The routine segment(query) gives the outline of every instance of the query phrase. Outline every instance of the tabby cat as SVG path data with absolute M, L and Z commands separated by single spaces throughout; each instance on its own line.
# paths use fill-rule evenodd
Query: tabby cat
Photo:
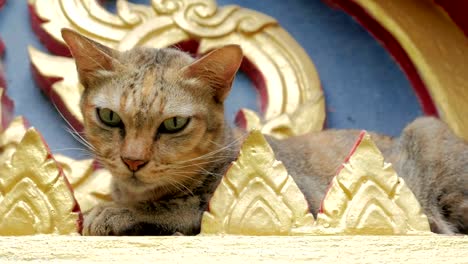
M 201 217 L 213 192 L 230 163 L 236 159 L 243 134 L 229 127 L 224 120 L 224 101 L 228 95 L 234 78 L 243 58 L 242 50 L 236 45 L 230 45 L 217 49 L 198 59 L 174 49 L 135 48 L 122 53 L 97 43 L 73 31 L 64 29 L 62 35 L 75 59 L 80 82 L 85 87 L 80 106 L 84 117 L 84 132 L 97 158 L 113 175 L 112 192 L 114 201 L 97 206 L 85 214 L 83 234 L 88 235 L 167 235 L 178 234 L 193 235 L 200 232 Z M 387 161 L 393 163 L 396 170 L 414 192 L 428 217 L 433 232 L 449 234 L 468 233 L 468 144 L 453 134 L 445 124 L 434 118 L 420 118 L 408 125 L 398 139 L 376 134 L 370 134 Z M 312 213 L 316 215 L 321 201 L 332 178 L 354 144 L 359 132 L 354 130 L 327 130 L 281 141 L 268 138 L 278 160 L 282 161 L 306 197 Z

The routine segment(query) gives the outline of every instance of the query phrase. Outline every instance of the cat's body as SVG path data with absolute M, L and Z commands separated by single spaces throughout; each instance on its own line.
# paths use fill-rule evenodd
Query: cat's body
M 238 46 L 226 46 L 196 60 L 181 52 L 169 49 L 136 49 L 125 52 L 118 52 L 102 46 L 71 31 L 63 31 L 63 36 L 76 60 L 80 81 L 85 86 L 81 107 L 84 116 L 86 136 L 98 159 L 113 175 L 113 202 L 95 207 L 85 216 L 84 235 L 170 235 L 177 233 L 191 235 L 199 233 L 202 213 L 206 209 L 210 198 L 221 178 L 232 161 L 236 159 L 242 135 L 225 124 L 223 102 L 228 94 L 234 77 L 242 60 L 242 52 Z M 393 163 L 396 170 L 414 192 L 429 218 L 432 230 L 441 233 L 468 233 L 468 144 L 452 134 L 445 124 L 433 118 L 422 118 L 409 125 L 398 140 L 372 133 L 373 139 L 388 161 Z M 355 142 L 359 131 L 347 130 L 327 130 L 281 141 L 268 138 L 278 160 L 282 161 L 305 195 L 315 215 L 329 183 Z

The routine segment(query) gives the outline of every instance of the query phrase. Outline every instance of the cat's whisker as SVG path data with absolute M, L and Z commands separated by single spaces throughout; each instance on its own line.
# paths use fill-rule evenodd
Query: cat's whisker
M 234 146 L 241 140 L 243 139 L 243 137 L 239 137 L 239 138 L 229 143 L 223 147 L 207 153 L 203 155 L 199 156 L 195 158 L 189 159 L 174 163 L 176 164 L 181 164 L 205 158 L 211 156 L 215 155 Z M 234 150 L 237 151 L 237 150 L 238 149 Z

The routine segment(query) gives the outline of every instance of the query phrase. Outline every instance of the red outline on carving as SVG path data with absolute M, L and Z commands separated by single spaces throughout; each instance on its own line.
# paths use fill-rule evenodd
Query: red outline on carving
M 336 178 L 344 167 L 344 164 L 348 163 L 350 158 L 355 152 L 358 147 L 361 143 L 363 139 L 367 132 L 368 131 L 362 130 L 361 131 L 356 141 L 348 155 L 345 159 L 343 163 L 339 166 L 335 175 L 327 188 L 327 190 L 324 195 L 320 204 L 320 209 L 319 207 L 318 213 L 323 213 L 323 203 L 329 192 L 333 184 L 333 179 Z
M 68 180 L 65 173 L 64 172 L 62 167 L 55 159 L 47 143 L 41 133 L 41 132 L 36 129 L 36 131 L 39 135 L 46 149 L 47 153 L 47 158 L 45 159 L 52 159 L 55 163 L 59 171 L 60 176 L 63 177 L 64 180 L 66 184 L 72 195 L 73 200 L 74 204 L 72 211 L 73 213 L 77 213 L 78 215 L 78 219 L 76 223 L 77 231 L 78 233 L 82 234 L 83 224 L 84 218 L 83 220 L 83 215 L 81 211 L 80 206 L 74 195 L 74 190 L 72 186 Z M 26 129 L 29 125 L 26 119 L 23 118 L 25 127 Z
M 32 64 L 31 65 L 32 75 L 39 87 L 43 92 L 50 100 L 61 112 L 61 113 L 65 118 L 72 126 L 76 131 L 82 131 L 83 127 L 80 121 L 75 118 L 68 110 L 65 106 L 63 101 L 62 101 L 57 93 L 52 89 L 52 85 L 57 82 L 64 79 L 60 77 L 53 77 L 49 78 L 41 75 L 38 69 Z
M 37 13 L 32 4 L 28 4 L 28 9 L 30 14 L 30 18 L 31 26 L 33 30 L 42 44 L 53 54 L 67 57 L 71 57 L 71 53 L 66 45 L 62 43 L 57 41 L 48 34 L 41 26 L 44 23 L 48 22 L 48 21 L 40 18 Z
M 447 13 L 451 18 L 465 34 L 468 38 L 468 18 L 467 14 L 468 8 L 468 1 L 446 0 L 434 0 L 436 4 L 442 7 Z
M 332 7 L 336 7 L 342 9 L 351 16 L 374 36 L 387 50 L 399 64 L 410 81 L 422 107 L 424 114 L 432 116 L 438 116 L 438 111 L 429 93 L 425 84 L 421 78 L 416 67 L 396 38 L 381 25 L 371 16 L 357 3 L 352 0 L 326 0 Z

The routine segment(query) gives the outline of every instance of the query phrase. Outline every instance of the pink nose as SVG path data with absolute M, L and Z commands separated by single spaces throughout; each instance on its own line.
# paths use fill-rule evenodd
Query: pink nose
M 148 161 L 144 160 L 135 160 L 127 158 L 122 157 L 122 160 L 127 166 L 130 170 L 135 172 L 147 164 Z

